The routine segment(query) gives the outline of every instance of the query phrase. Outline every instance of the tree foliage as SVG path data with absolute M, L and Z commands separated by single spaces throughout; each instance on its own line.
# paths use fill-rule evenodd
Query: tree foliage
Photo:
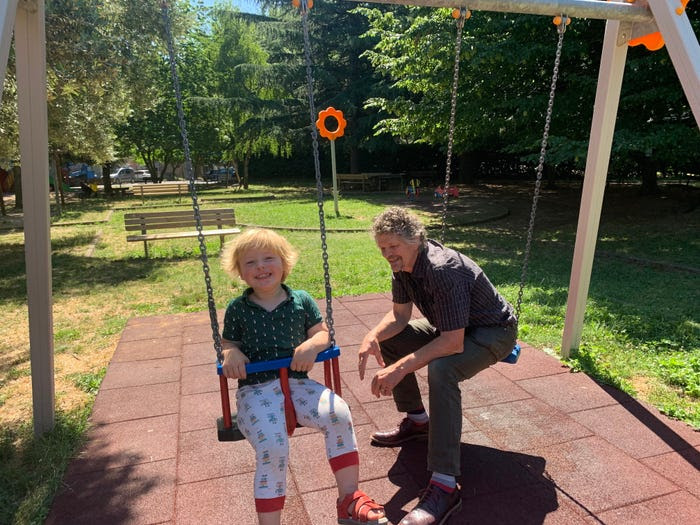
M 455 154 L 483 156 L 485 151 L 514 156 L 526 162 L 534 162 L 538 157 L 550 86 L 557 36 L 550 18 L 478 12 L 465 24 L 461 52 L 455 139 Z M 400 8 L 390 12 L 360 8 L 371 24 L 369 34 L 380 39 L 375 47 L 365 53 L 376 70 L 382 73 L 395 89 L 391 95 L 368 100 L 369 105 L 387 112 L 390 116 L 379 123 L 377 130 L 410 141 L 427 142 L 444 148 L 448 135 L 449 109 L 456 29 L 446 9 Z M 655 53 L 631 49 L 615 138 L 613 166 L 630 171 L 640 157 L 654 152 L 655 169 L 697 165 L 699 147 L 697 129 L 665 50 Z M 551 163 L 572 169 L 584 166 L 600 57 L 604 22 L 593 20 L 575 20 L 566 32 L 550 132 L 548 158 Z

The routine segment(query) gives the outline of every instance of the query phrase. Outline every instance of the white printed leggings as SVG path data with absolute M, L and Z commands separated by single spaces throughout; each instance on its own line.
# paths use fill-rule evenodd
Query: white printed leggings
M 289 451 L 289 445 L 284 410 L 284 396 L 278 378 L 264 383 L 241 387 L 236 394 L 238 427 L 256 451 L 256 470 L 254 484 L 256 512 L 271 512 L 283 509 L 286 492 L 286 479 Z M 313 428 L 324 431 L 326 454 L 333 472 L 359 463 L 356 440 L 349 408 L 344 400 L 329 389 L 314 380 L 289 378 L 290 391 L 298 423 L 305 427 Z

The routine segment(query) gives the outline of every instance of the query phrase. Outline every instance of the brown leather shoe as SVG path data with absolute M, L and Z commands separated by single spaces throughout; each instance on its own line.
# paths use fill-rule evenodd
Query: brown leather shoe
M 461 494 L 459 484 L 452 493 L 448 493 L 436 485 L 430 483 L 421 496 L 418 505 L 407 515 L 403 519 L 399 525 L 441 525 L 446 524 L 451 515 L 461 508 Z
M 429 422 L 422 424 L 414 423 L 410 418 L 404 418 L 401 422 L 398 427 L 389 431 L 372 433 L 371 441 L 375 446 L 394 447 L 411 440 L 424 440 L 428 438 Z

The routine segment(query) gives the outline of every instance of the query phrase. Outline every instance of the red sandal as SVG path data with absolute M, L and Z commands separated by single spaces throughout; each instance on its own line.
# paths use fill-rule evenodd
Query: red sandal
M 385 515 L 377 519 L 371 520 L 367 518 L 371 511 L 379 511 L 384 512 L 384 507 L 373 500 L 362 491 L 358 490 L 353 493 L 348 495 L 341 501 L 337 502 L 338 523 L 344 525 L 381 525 L 388 524 L 388 520 Z M 352 505 L 352 514 L 348 513 L 348 508 Z

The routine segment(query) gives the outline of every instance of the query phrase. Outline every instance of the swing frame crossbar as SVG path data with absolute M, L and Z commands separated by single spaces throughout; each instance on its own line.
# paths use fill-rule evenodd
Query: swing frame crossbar
M 653 22 L 653 15 L 649 9 L 638 2 L 634 4 L 623 2 L 609 2 L 597 0 L 472 0 L 460 2 L 453 0 L 353 0 L 353 1 L 385 4 L 453 8 L 457 6 L 465 6 L 474 11 L 488 11 L 538 15 L 548 15 L 555 16 L 563 13 L 570 17 L 615 20 L 631 22 Z

